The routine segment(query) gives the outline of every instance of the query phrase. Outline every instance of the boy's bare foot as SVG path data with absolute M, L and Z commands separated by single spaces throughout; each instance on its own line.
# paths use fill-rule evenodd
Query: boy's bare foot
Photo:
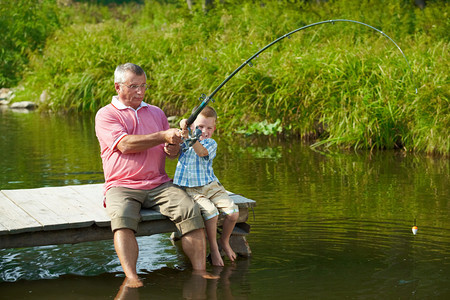
M 233 262 L 234 262 L 237 256 L 235 252 L 233 250 L 229 244 L 230 243 L 226 243 L 221 240 L 219 240 L 219 244 L 221 248 L 225 253 L 229 259 Z
M 224 266 L 224 263 L 219 250 L 218 249 L 215 251 L 211 251 L 211 261 L 213 266 L 217 266 L 221 267 Z

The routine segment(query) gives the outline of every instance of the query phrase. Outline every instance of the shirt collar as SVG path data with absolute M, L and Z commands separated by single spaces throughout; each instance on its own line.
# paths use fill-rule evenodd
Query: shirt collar
M 127 106 L 120 101 L 117 95 L 112 97 L 112 101 L 111 104 L 118 109 L 121 110 L 129 108 L 135 110 L 135 109 L 130 106 Z M 139 106 L 136 110 L 136 111 L 143 107 L 147 107 L 149 105 L 143 101 L 142 101 Z

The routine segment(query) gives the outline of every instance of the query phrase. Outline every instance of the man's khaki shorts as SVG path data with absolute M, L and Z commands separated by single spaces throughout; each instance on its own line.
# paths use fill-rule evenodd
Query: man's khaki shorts
M 182 235 L 197 229 L 204 228 L 204 224 L 199 207 L 182 189 L 176 186 L 170 181 L 150 190 L 140 190 L 121 187 L 112 187 L 106 193 L 106 209 L 111 219 L 111 227 L 112 231 L 125 228 L 131 229 L 136 232 L 141 219 L 140 212 L 141 208 L 149 208 L 159 212 L 173 221 Z
M 220 214 L 219 212 L 226 215 L 234 213 L 239 211 L 238 207 L 230 197 L 222 185 L 216 181 L 214 181 L 204 186 L 196 187 L 186 187 L 186 191 L 194 200 L 200 207 L 202 215 L 205 220 L 208 220 Z

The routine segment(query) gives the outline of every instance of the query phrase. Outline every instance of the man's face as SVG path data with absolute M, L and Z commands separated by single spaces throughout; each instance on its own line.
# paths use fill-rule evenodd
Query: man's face
M 115 83 L 115 88 L 118 94 L 120 100 L 124 105 L 133 107 L 135 110 L 140 105 L 144 98 L 146 88 L 143 86 L 146 82 L 146 78 L 145 74 L 137 75 L 132 72 L 127 72 L 123 83 Z
M 199 115 L 196 119 L 193 124 L 194 130 L 197 126 L 202 132 L 202 136 L 201 134 L 200 140 L 205 140 L 203 139 L 211 138 L 216 128 L 215 122 L 215 118 L 211 117 L 204 117 L 203 115 Z

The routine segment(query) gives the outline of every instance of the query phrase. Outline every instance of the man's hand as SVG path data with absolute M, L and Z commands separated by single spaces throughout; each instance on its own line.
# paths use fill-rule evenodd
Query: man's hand
M 164 149 L 165 152 L 169 158 L 173 158 L 177 157 L 180 151 L 180 146 L 177 142 L 177 144 L 172 144 L 166 143 Z
M 186 139 L 190 138 L 189 137 L 189 134 L 187 124 L 187 119 L 183 119 L 180 121 L 181 135 L 182 137 Z
M 182 142 L 181 137 L 181 132 L 179 131 L 180 130 L 175 128 L 171 128 L 167 130 L 164 133 L 165 142 L 168 144 L 171 144 L 178 145 Z
M 164 149 L 165 152 L 169 158 L 174 158 L 178 156 L 180 149 L 180 143 L 182 142 L 180 130 L 175 128 L 170 128 L 164 132 L 165 141 L 166 141 Z

